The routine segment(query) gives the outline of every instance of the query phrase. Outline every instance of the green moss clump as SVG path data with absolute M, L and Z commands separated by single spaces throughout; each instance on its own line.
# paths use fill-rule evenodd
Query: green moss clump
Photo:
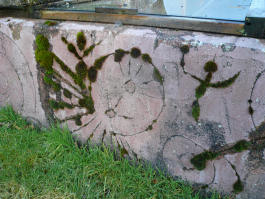
M 187 54 L 189 51 L 189 45 L 182 45 L 184 46 L 180 47 L 180 49 L 183 54 Z
M 205 83 L 209 84 L 212 78 L 212 74 L 213 73 L 209 72 L 206 77 L 205 79 Z M 209 86 L 208 84 L 207 86 Z
M 43 78 L 44 82 L 52 87 L 54 91 L 58 92 L 58 90 L 59 92 L 61 88 L 60 84 L 59 84 L 55 82 L 47 75 L 46 74 Z
M 91 53 L 92 53 L 94 49 L 96 46 L 97 45 L 93 44 L 87 48 L 84 52 L 83 57 L 87 56 Z
M 241 152 L 248 149 L 250 146 L 250 142 L 249 142 L 245 140 L 241 140 L 237 142 L 233 147 L 233 149 L 237 152 Z
M 85 89 L 86 87 L 85 83 L 84 83 L 83 79 L 79 78 L 81 77 L 77 75 L 73 75 L 72 77 L 76 85 L 77 84 L 81 89 Z
M 78 62 L 75 68 L 78 75 L 81 79 L 85 79 L 87 72 L 87 66 L 84 61 L 79 61 L 81 62 Z
M 64 62 L 60 60 L 61 59 L 56 56 L 54 56 L 55 61 L 59 64 L 61 69 L 73 78 L 74 74 L 74 72 L 65 64 L 64 63 Z
M 74 107 L 74 106 L 66 102 L 60 101 L 59 103 L 62 108 L 64 108 L 73 109 Z
M 54 56 L 54 58 L 58 64 L 59 64 L 61 69 L 65 72 L 74 80 L 75 84 L 80 85 L 78 86 L 82 89 L 85 89 L 86 87 L 83 81 L 83 79 L 81 79 L 79 75 L 77 75 L 66 65 L 64 63 L 61 59 L 56 56 Z
M 239 177 L 238 180 L 234 183 L 233 188 L 233 189 L 236 194 L 242 192 L 244 190 L 244 186 L 241 181 Z
M 70 104 L 62 101 L 58 102 L 52 99 L 50 99 L 49 102 L 50 106 L 55 110 L 62 109 L 66 108 L 65 107 L 70 109 L 75 108 Z
M 48 20 L 44 22 L 45 25 L 50 26 L 54 26 L 58 24 L 56 21 L 50 21 Z
M 88 88 L 91 94 L 92 88 L 92 86 L 90 85 L 89 84 Z
M 138 58 L 141 54 L 141 53 L 140 49 L 134 47 L 134 48 L 131 49 L 130 55 L 134 58 Z
M 117 49 L 115 52 L 114 57 L 114 61 L 117 62 L 121 62 L 123 57 L 126 56 L 124 55 L 129 53 L 129 52 L 122 49 Z
M 198 121 L 200 114 L 200 108 L 198 100 L 195 100 L 192 105 L 192 115 L 196 122 L 197 121 Z
M 66 44 L 68 44 L 68 42 L 66 38 L 65 37 L 61 37 L 61 40 Z
M 209 151 L 205 151 L 205 152 L 199 154 L 193 157 L 190 161 L 196 169 L 201 170 L 205 169 L 206 168 L 206 164 L 208 160 L 212 160 L 216 158 L 218 155 L 218 153 L 213 152 Z
M 83 99 L 79 99 L 79 104 L 80 106 L 85 108 L 87 109 L 89 114 L 93 114 L 95 111 L 94 104 L 93 100 L 91 96 L 87 97 L 89 96 L 85 96 Z
M 88 71 L 88 78 L 90 81 L 91 82 L 95 82 L 97 78 L 97 71 L 95 67 L 90 67 Z
M 35 42 L 38 50 L 40 51 L 44 50 L 46 51 L 48 50 L 50 46 L 49 42 L 47 38 L 40 34 L 36 36 L 36 38 Z
M 109 56 L 110 55 L 104 55 L 106 56 L 99 57 L 99 58 L 95 60 L 94 65 L 95 69 L 100 70 L 102 67 L 104 63 Z
M 72 98 L 72 94 L 68 89 L 64 88 L 63 90 L 63 94 L 66 98 L 71 99 Z
M 153 75 L 155 80 L 158 81 L 162 86 L 164 79 L 161 74 L 159 70 L 155 67 L 154 68 Z
M 153 128 L 152 124 L 151 126 L 150 124 L 146 129 L 146 131 L 151 131 Z
M 81 126 L 82 125 L 81 116 L 79 115 L 74 118 L 75 122 L 75 123 L 77 126 Z
M 55 110 L 67 108 L 71 109 L 74 108 L 73 105 L 70 104 L 62 101 L 58 102 L 52 99 L 48 101 L 50 102 L 49 103 L 51 107 Z
M 75 47 L 72 43 L 68 43 L 67 47 L 69 51 L 70 52 L 74 54 L 76 58 L 81 59 L 82 59 L 77 52 Z
M 152 61 L 152 59 L 149 54 L 142 54 L 142 59 L 143 61 L 148 63 L 153 64 Z
M 254 114 L 254 110 L 253 110 L 252 106 L 249 106 L 248 111 L 250 115 L 253 115 Z
M 55 110 L 57 110 L 62 108 L 64 107 L 60 107 L 62 106 L 56 101 L 52 99 L 50 99 L 49 102 L 50 106 Z
M 226 88 L 233 84 L 236 79 L 237 79 L 240 74 L 240 72 L 239 72 L 232 77 L 227 80 L 220 82 L 215 83 L 211 83 L 210 86 L 214 88 Z
M 53 57 L 54 59 L 53 53 L 50 52 L 45 50 L 36 50 L 35 53 L 35 57 L 36 61 L 40 64 L 41 67 L 45 69 L 50 71 L 51 69 L 52 71 L 53 61 Z
M 205 73 L 206 72 L 212 72 L 212 73 L 216 72 L 218 68 L 216 63 L 213 61 L 208 61 L 204 66 Z
M 77 45 L 80 50 L 84 50 L 84 49 L 86 45 L 86 39 L 84 34 L 81 30 L 81 32 L 78 32 L 77 37 L 77 42 L 76 40 L 77 44 Z
M 195 95 L 197 99 L 201 98 L 205 93 L 207 89 L 207 84 L 206 83 L 202 83 L 196 88 L 195 93 Z

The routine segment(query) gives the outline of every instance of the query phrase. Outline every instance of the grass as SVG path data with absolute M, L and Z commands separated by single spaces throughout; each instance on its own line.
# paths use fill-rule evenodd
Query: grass
M 0 109 L 0 199 L 15 198 L 55 199 L 64 198 L 75 198 L 79 199 L 96 198 L 108 198 L 123 199 L 137 198 L 144 199 L 148 198 L 152 199 L 159 198 L 179 198 L 196 199 L 200 198 L 198 193 L 195 192 L 190 185 L 182 181 L 177 181 L 164 175 L 148 166 L 131 163 L 126 159 L 119 159 L 115 158 L 114 152 L 105 147 L 87 147 L 79 148 L 72 138 L 67 129 L 62 129 L 55 125 L 49 129 L 43 130 L 38 129 L 25 121 L 21 116 L 17 114 L 10 107 Z M 213 194 L 211 198 L 220 198 L 217 194 Z

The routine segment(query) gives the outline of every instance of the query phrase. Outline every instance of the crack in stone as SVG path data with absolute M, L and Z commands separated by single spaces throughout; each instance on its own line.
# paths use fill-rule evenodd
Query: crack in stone
M 231 128 L 230 117 L 227 105 L 226 99 L 223 97 L 223 101 L 225 108 L 225 115 L 228 127 L 230 135 L 231 134 L 232 134 Z
M 97 117 L 92 118 L 89 122 L 88 122 L 82 126 L 77 129 L 73 130 L 73 132 L 76 132 L 82 129 L 87 126 L 93 121 L 95 121 L 93 120 Z
M 253 101 L 252 100 L 253 94 L 256 84 L 260 77 L 264 74 L 265 70 L 264 68 L 264 70 L 257 74 L 257 75 L 252 87 L 250 97 L 248 101 L 249 105 L 249 109 L 252 109 L 253 110 L 251 105 Z M 254 120 L 253 115 L 254 114 L 249 114 L 251 115 L 251 119 L 254 127 L 257 131 L 257 127 Z

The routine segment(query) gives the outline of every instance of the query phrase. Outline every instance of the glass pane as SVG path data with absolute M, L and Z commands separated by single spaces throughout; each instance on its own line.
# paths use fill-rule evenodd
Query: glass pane
M 89 1 L 76 3 L 71 2 L 67 2 L 58 9 L 71 10 L 83 10 L 94 11 L 96 7 L 113 8 L 138 9 L 138 13 L 147 14 L 151 14 L 166 15 L 175 16 L 196 17 L 203 18 L 220 19 L 231 20 L 244 21 L 247 13 L 251 4 L 252 0 L 97 0 L 93 1 Z

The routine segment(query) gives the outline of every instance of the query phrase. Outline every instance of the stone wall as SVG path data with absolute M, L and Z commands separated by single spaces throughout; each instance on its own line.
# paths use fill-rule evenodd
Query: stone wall
M 222 192 L 236 194 L 238 198 L 265 198 L 265 126 L 264 122 L 265 110 L 265 40 L 202 33 L 196 32 L 104 24 L 67 22 L 57 23 L 6 18 L 1 18 L 0 25 L 0 105 L 10 104 L 27 118 L 36 123 L 47 125 L 55 119 L 68 126 L 74 137 L 81 143 L 91 142 L 105 144 L 119 149 L 121 156 L 148 160 L 170 174 L 195 183 L 203 188 L 209 187 Z

